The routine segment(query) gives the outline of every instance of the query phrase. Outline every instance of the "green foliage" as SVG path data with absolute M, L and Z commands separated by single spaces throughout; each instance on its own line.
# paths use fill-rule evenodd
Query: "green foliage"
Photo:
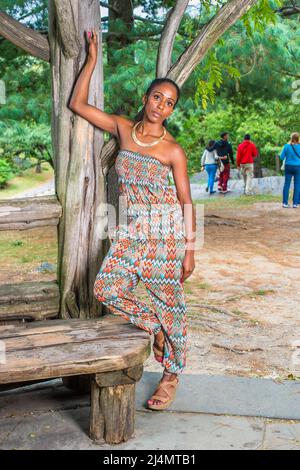
M 105 61 L 104 66 L 104 76 L 108 77 L 104 84 L 105 98 L 105 110 L 110 113 L 116 113 L 123 114 L 133 119 L 142 105 L 142 97 L 150 83 L 155 78 L 156 56 L 157 52 L 155 43 L 150 40 L 148 41 L 139 41 L 122 49 L 110 52 L 114 55 L 113 63 L 118 62 L 118 67 L 112 66 Z M 131 53 L 134 54 L 135 60 L 129 67 L 126 59 Z
M 258 0 L 252 7 L 248 12 L 241 20 L 245 27 L 248 35 L 252 36 L 254 32 L 264 33 L 267 24 L 271 24 L 275 25 L 278 20 L 278 16 L 275 12 L 276 8 L 281 7 L 282 1 L 280 0 Z
M 9 61 L 4 60 L 0 53 L 0 71 L 1 79 L 5 82 L 7 99 L 6 104 L 0 107 L 0 120 L 12 119 L 17 121 L 22 120 L 31 120 L 37 123 L 51 124 L 51 98 L 50 69 L 49 65 L 43 61 L 29 56 L 18 56 Z
M 42 124 L 37 124 L 33 122 L 20 122 L 12 121 L 5 124 L 0 121 L 0 138 L 1 160 L 3 159 L 8 163 L 15 174 L 19 174 L 24 170 L 44 161 L 48 161 L 53 166 L 51 155 L 51 131 L 48 125 Z
M 223 71 L 225 70 L 230 77 L 240 78 L 240 73 L 237 68 L 227 64 L 222 64 L 218 61 L 216 51 L 211 51 L 206 59 L 206 63 L 202 69 L 202 73 L 204 76 L 207 72 L 206 80 L 200 79 L 197 83 L 194 100 L 196 105 L 198 105 L 201 98 L 201 100 L 203 109 L 207 109 L 208 104 L 209 102 L 214 103 L 216 95 L 216 89 L 220 89 L 223 82 Z
M 0 0 L 0 10 L 6 11 L 9 14 L 15 19 L 24 23 L 25 21 L 26 26 L 40 30 L 47 30 L 48 24 L 48 0 Z
M 284 144 L 288 141 L 290 133 L 298 128 L 297 119 L 297 107 L 289 103 L 277 101 L 266 102 L 262 100 L 256 100 L 246 105 L 232 100 L 219 100 L 216 106 L 205 111 L 200 109 L 191 111 L 187 117 L 179 113 L 176 114 L 176 120 L 180 122 L 180 133 L 177 139 L 184 149 L 188 158 L 189 173 L 199 172 L 201 157 L 205 147 L 210 139 L 218 140 L 221 132 L 226 131 L 230 133 L 230 140 L 233 146 L 234 152 L 236 152 L 238 144 L 243 140 L 245 133 L 250 133 L 252 138 L 259 148 L 263 166 L 275 168 L 275 156 L 279 154 Z
M 8 180 L 12 178 L 13 176 L 13 171 L 10 165 L 6 160 L 1 158 L 1 154 L 0 157 L 0 189 L 4 188 Z

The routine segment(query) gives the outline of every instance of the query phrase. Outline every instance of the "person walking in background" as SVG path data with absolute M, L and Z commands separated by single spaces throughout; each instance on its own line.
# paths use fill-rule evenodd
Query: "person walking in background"
M 217 165 L 218 157 L 217 152 L 215 149 L 216 141 L 214 140 L 210 140 L 203 154 L 201 161 L 201 166 L 204 167 L 208 175 L 208 181 L 207 185 L 209 192 L 209 194 L 213 194 L 217 192 L 214 190 L 214 186 L 215 178 L 217 170 Z
M 283 207 L 286 208 L 290 207 L 289 202 L 289 192 L 292 179 L 293 177 L 294 179 L 293 208 L 297 208 L 300 202 L 299 200 L 300 188 L 300 152 L 299 133 L 291 133 L 291 139 L 289 143 L 285 145 L 281 153 L 280 158 L 281 160 L 285 161 L 285 179 L 283 191 Z
M 251 140 L 251 136 L 248 134 L 246 134 L 242 143 L 238 145 L 237 154 L 237 158 L 236 160 L 237 168 L 240 169 L 244 180 L 244 194 L 249 195 L 253 195 L 252 187 L 252 183 L 254 171 L 254 160 L 258 155 L 258 151 L 256 146 Z
M 231 190 L 227 188 L 228 182 L 230 176 L 230 159 L 232 164 L 234 164 L 233 151 L 231 143 L 229 141 L 229 136 L 228 132 L 224 132 L 220 135 L 221 139 L 216 144 L 217 153 L 224 166 L 224 170 L 220 172 L 218 184 L 218 190 L 224 194 Z

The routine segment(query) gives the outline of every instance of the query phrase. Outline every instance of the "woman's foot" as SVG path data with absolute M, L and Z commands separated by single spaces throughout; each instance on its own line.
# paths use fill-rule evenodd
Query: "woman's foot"
M 163 361 L 164 349 L 164 335 L 161 329 L 158 334 L 155 335 L 155 337 L 153 345 L 153 350 L 155 358 L 159 363 L 162 363 Z
M 174 399 L 175 397 L 176 388 L 178 384 L 179 380 L 176 374 L 169 373 L 165 369 L 163 376 L 151 398 L 148 401 L 148 408 L 153 409 L 160 410 L 168 408 Z

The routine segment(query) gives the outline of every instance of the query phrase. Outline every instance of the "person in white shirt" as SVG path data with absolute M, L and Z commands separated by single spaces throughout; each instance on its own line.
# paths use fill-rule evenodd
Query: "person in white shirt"
M 216 142 L 215 140 L 210 140 L 203 154 L 201 161 L 201 166 L 204 167 L 208 175 L 208 182 L 207 186 L 209 191 L 209 194 L 213 194 L 217 192 L 214 189 L 215 175 L 216 177 L 217 167 L 218 157 L 217 152 L 215 148 Z

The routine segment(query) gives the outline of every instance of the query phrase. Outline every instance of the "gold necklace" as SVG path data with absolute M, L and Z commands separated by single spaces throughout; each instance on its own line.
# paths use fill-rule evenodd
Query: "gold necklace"
M 145 143 L 140 141 L 136 135 L 136 130 L 137 126 L 143 121 L 139 121 L 133 126 L 131 134 L 132 138 L 137 145 L 144 147 L 151 147 L 156 145 L 162 141 L 166 135 L 166 130 L 165 127 L 163 133 L 159 138 L 159 139 L 151 143 Z

